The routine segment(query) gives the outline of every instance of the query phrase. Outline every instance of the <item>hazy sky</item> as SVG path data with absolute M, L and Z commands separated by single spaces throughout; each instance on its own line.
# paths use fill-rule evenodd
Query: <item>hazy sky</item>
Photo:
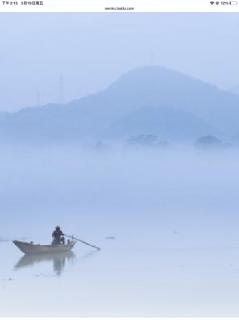
M 181 14 L 166 13 L 130 14 L 99 13 L 31 14 L 15 13 L 17 14 L 0 13 L 0 22 L 1 33 L 0 40 L 0 111 L 7 110 L 12 111 L 23 107 L 35 105 L 39 102 L 43 104 L 50 102 L 58 102 L 61 98 L 59 87 L 64 86 L 64 102 L 99 90 L 105 87 L 123 73 L 134 67 L 152 64 L 157 64 L 170 67 L 216 84 L 224 88 L 239 86 L 239 14 Z M 62 76 L 64 85 L 59 84 Z

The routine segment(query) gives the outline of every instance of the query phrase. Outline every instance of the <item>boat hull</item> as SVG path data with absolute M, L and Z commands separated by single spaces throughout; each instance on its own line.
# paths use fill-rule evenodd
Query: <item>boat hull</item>
M 76 242 L 72 241 L 65 245 L 61 244 L 59 245 L 41 245 L 25 242 L 14 240 L 13 242 L 18 248 L 20 250 L 25 254 L 43 254 L 50 253 L 48 254 L 57 253 L 67 252 L 69 251 L 74 247 L 75 243 Z

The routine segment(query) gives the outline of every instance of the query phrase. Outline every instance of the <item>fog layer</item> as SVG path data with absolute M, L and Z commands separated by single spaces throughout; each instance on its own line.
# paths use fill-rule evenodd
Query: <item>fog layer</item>
M 0 178 L 1 184 L 0 212 L 1 222 L 0 237 L 5 240 L 20 239 L 32 240 L 38 243 L 50 243 L 51 231 L 59 223 L 66 233 L 75 235 L 102 247 L 101 252 L 86 259 L 81 257 L 89 254 L 89 248 L 78 244 L 74 250 L 76 259 L 67 261 L 59 278 L 52 268 L 52 261 L 38 262 L 27 268 L 13 270 L 22 254 L 9 242 L 0 242 L 2 256 L 0 284 L 0 315 L 29 315 L 124 316 L 175 315 L 180 316 L 239 315 L 238 298 L 239 293 L 238 226 L 238 191 L 239 183 L 238 152 L 232 149 L 215 152 L 202 152 L 187 148 L 158 150 L 146 148 L 120 148 L 102 152 L 78 147 L 38 148 L 9 147 L 1 149 Z

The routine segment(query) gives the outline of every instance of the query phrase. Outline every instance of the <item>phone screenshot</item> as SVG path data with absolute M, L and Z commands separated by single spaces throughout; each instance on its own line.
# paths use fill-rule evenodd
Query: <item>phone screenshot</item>
M 41 0 L 0 0 L 0 284 L 0 318 L 19 317 L 46 318 L 93 317 L 110 318 L 190 317 L 239 317 L 239 64 L 239 5 L 238 1 L 178 0 Z

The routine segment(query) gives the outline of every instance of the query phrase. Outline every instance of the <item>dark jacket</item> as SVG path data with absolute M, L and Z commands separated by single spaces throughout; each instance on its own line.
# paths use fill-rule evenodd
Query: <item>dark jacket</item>
M 63 235 L 64 237 L 64 233 L 60 230 L 54 230 L 53 234 L 52 232 L 52 237 L 57 240 L 60 240 Z

